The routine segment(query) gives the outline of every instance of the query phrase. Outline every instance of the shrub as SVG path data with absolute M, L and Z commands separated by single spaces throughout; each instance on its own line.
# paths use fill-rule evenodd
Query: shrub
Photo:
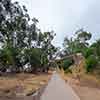
M 96 58 L 94 57 L 96 56 L 91 56 L 93 55 L 89 56 L 86 60 L 86 70 L 87 72 L 91 72 L 95 66 L 96 66 L 98 62 Z
M 88 58 L 89 56 L 94 54 L 94 48 L 86 48 L 88 49 L 84 50 L 84 54 L 85 58 Z
M 63 65 L 62 65 L 64 70 L 68 69 L 70 66 L 71 65 L 73 64 L 73 60 L 72 59 L 68 59 L 63 61 Z

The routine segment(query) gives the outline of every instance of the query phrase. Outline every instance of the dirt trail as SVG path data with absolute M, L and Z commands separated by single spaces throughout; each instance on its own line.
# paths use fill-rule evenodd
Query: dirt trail
M 67 85 L 63 79 L 61 79 L 61 77 L 55 72 L 52 76 L 51 80 L 49 81 L 48 85 L 45 90 L 40 99 L 41 100 L 80 100 L 78 96 L 77 96 L 73 90 L 69 85 L 68 83 Z

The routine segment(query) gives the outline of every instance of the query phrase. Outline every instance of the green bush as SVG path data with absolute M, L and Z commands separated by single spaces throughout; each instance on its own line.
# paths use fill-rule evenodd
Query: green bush
M 86 48 L 88 49 L 84 50 L 84 54 L 85 58 L 87 58 L 92 55 L 94 54 L 94 48 Z
M 62 65 L 64 70 L 68 69 L 70 66 L 71 65 L 73 64 L 73 60 L 72 59 L 68 59 L 63 61 L 63 65 Z
M 87 72 L 91 72 L 95 66 L 96 66 L 98 62 L 96 58 L 94 57 L 96 56 L 91 56 L 93 55 L 89 56 L 86 60 L 86 70 Z

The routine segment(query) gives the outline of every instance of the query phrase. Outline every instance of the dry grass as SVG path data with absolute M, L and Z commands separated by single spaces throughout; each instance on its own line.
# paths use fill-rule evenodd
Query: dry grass
M 66 82 L 70 82 L 69 83 L 72 87 L 76 93 L 80 98 L 80 100 L 100 100 L 100 80 L 93 75 L 89 74 L 84 74 L 80 76 L 80 79 L 74 78 L 73 77 L 71 74 L 67 74 L 67 76 L 65 73 L 64 79 L 68 81 Z
M 12 96 L 21 94 L 22 95 L 26 95 L 32 92 L 33 92 L 39 88 L 43 85 L 45 85 L 48 81 L 49 77 L 50 79 L 50 73 L 49 75 L 47 74 L 36 75 L 32 74 L 27 74 L 21 73 L 23 74 L 18 74 L 10 76 L 5 77 L 1 76 L 3 77 L 0 77 L 0 96 Z

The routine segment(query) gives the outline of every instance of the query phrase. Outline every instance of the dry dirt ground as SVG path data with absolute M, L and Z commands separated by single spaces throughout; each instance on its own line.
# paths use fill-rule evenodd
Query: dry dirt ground
M 100 100 L 100 81 L 95 78 L 94 76 L 89 75 L 85 75 L 80 77 L 80 82 L 79 79 L 76 79 L 71 77 L 65 76 L 65 78 L 66 82 L 70 82 L 69 83 L 72 87 L 76 93 L 80 98 L 80 100 Z
M 23 74 L 18 74 L 14 75 L 16 74 L 9 75 L 5 77 L 4 76 L 0 77 L 0 100 L 7 100 L 5 99 L 6 97 L 7 99 L 8 100 L 11 100 L 11 98 L 18 96 L 24 96 L 28 95 L 32 93 L 38 89 L 42 86 L 46 84 L 47 84 L 48 81 L 51 75 L 52 74 L 40 74 L 36 75 L 32 74 L 27 74 L 21 73 Z M 13 100 L 17 100 L 15 98 Z M 18 100 L 20 100 L 19 98 Z
M 51 76 L 51 74 L 42 74 L 38 75 L 30 74 L 15 74 L 17 75 L 12 75 L 4 77 L 0 77 L 0 100 L 34 100 L 33 97 L 29 97 L 25 96 L 25 95 L 31 94 L 33 92 L 42 86 L 46 84 L 47 84 L 47 83 Z M 77 79 L 76 79 L 69 75 L 65 75 L 64 78 L 66 82 L 70 84 L 76 93 L 80 98 L 80 100 L 100 100 L 100 81 L 95 78 L 94 76 L 88 75 L 84 75 L 80 77 L 80 81 Z M 24 96 L 25 97 L 15 97 L 17 96 L 21 96 L 19 95 L 23 96 L 24 94 Z

